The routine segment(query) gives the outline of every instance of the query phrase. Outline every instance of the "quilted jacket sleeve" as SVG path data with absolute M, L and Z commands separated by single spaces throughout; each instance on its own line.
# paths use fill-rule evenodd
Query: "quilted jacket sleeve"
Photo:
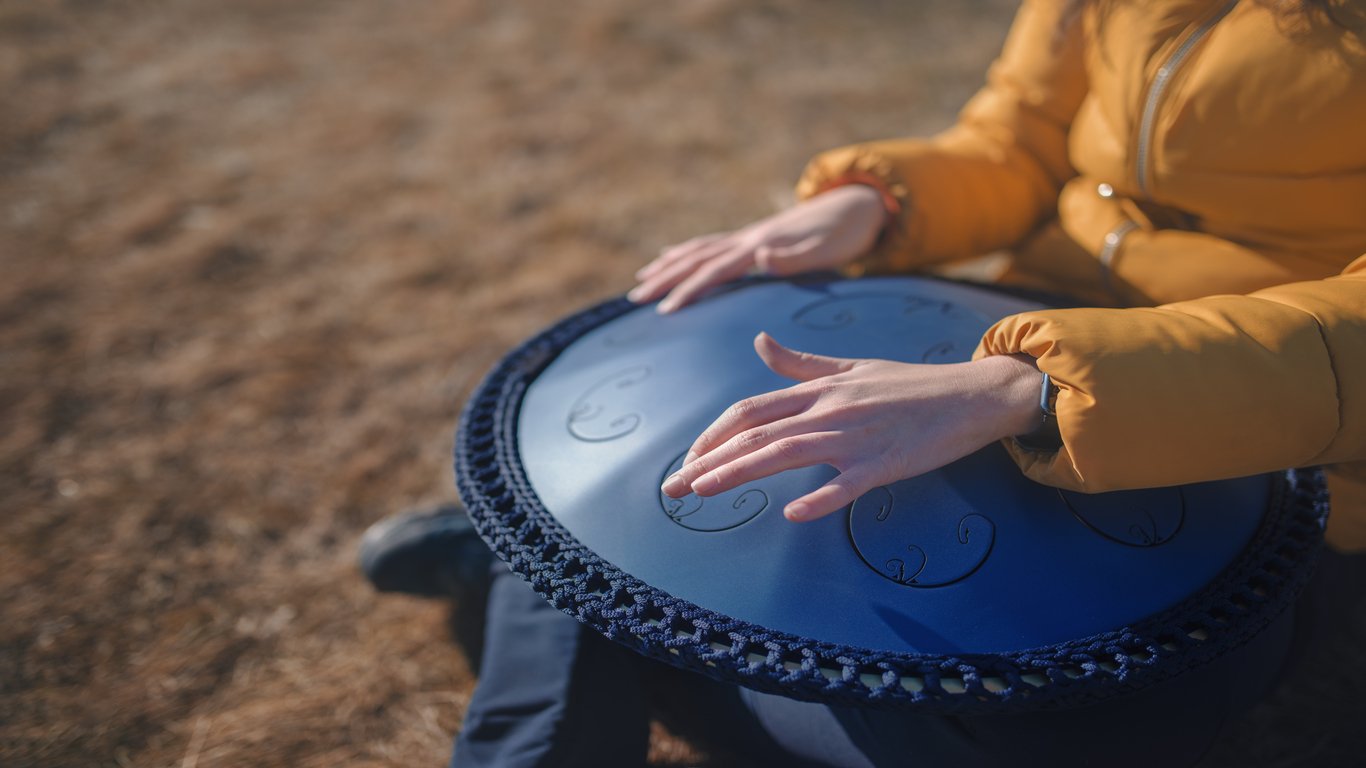
M 811 160 L 796 189 L 802 200 L 845 183 L 870 183 L 897 200 L 896 215 L 877 247 L 859 266 L 879 271 L 908 269 L 919 265 L 982 254 L 1017 242 L 1054 211 L 1062 184 L 1075 174 L 1068 160 L 1067 133 L 1087 88 L 1080 19 L 1061 26 L 1062 0 L 1027 0 L 1017 15 L 1002 53 L 990 70 L 987 85 L 965 106 L 955 127 L 929 140 L 905 139 L 863 143 L 826 152 Z
M 1346 464 L 1366 460 L 1366 258 L 1361 256 L 1337 277 L 1278 286 L 1243 295 L 1220 295 L 1151 308 L 1045 310 L 1005 317 L 985 334 L 976 355 L 1027 353 L 1059 384 L 1058 411 L 1064 446 L 1055 453 L 1036 453 L 1010 446 L 1025 473 L 1042 483 L 1089 492 L 1174 484 L 1245 475 L 1295 466 Z

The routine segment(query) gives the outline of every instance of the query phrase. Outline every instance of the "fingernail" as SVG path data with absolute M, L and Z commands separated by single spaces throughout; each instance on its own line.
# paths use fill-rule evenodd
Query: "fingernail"
M 680 474 L 675 473 L 664 482 L 661 489 L 665 494 L 671 497 L 676 498 L 686 495 L 690 491 L 689 487 Z
M 644 295 L 643 287 L 636 287 L 627 293 L 627 298 L 634 302 L 639 302 Z
M 792 502 L 785 507 L 784 512 L 785 517 L 790 520 L 799 522 L 807 520 L 810 514 L 810 509 L 807 504 L 800 502 Z
M 698 458 L 698 454 L 690 450 L 686 455 L 683 461 L 684 466 L 693 462 Z
M 660 314 L 668 314 L 674 311 L 674 304 L 666 300 L 659 303 L 656 307 L 656 311 Z
M 692 483 L 692 489 L 694 493 L 704 496 L 715 490 L 720 484 L 719 479 L 710 473 L 699 478 Z

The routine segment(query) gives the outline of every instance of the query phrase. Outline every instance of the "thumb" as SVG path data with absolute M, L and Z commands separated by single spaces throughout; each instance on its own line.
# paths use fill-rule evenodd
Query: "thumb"
M 792 350 L 780 344 L 765 332 L 761 332 L 754 340 L 755 350 L 764 363 L 772 370 L 782 376 L 800 381 L 805 381 L 850 370 L 859 362 L 855 359 L 831 357 Z

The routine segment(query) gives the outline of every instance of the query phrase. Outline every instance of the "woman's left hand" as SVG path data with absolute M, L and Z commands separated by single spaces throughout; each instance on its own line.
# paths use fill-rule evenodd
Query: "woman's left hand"
M 1041 375 L 1029 357 L 994 356 L 968 363 L 937 365 L 899 363 L 885 360 L 837 358 L 793 351 L 762 332 L 755 340 L 755 349 L 769 369 L 800 382 L 790 387 L 743 400 L 731 406 L 694 442 L 681 469 L 664 482 L 663 491 L 675 499 L 692 492 L 708 497 L 785 470 L 820 464 L 832 465 L 840 474 L 827 484 L 789 503 L 783 512 L 790 521 L 812 520 L 840 509 L 873 488 L 933 470 L 969 454 L 998 439 L 1031 431 L 1041 419 L 1038 403 Z

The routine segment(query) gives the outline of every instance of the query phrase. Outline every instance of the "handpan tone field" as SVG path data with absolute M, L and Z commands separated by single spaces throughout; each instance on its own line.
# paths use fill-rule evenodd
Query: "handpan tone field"
M 1239 644 L 1273 619 L 1298 589 L 1318 539 L 1322 501 L 1312 480 L 1265 476 L 1177 487 L 1091 495 L 1049 488 L 1026 479 L 999 444 L 936 471 L 871 490 L 841 511 L 809 523 L 788 522 L 782 508 L 835 476 L 827 465 L 789 471 L 707 498 L 671 499 L 659 490 L 697 436 L 734 401 L 794 384 L 765 367 L 751 344 L 761 330 L 797 351 L 941 365 L 968 361 L 984 331 L 1003 316 L 1040 307 L 1019 297 L 938 280 L 901 277 L 857 280 L 759 281 L 742 284 L 670 316 L 615 301 L 568 319 L 515 351 L 489 376 L 465 413 L 457 443 L 457 480 L 481 533 L 543 596 L 609 636 L 648 654 L 727 680 L 800 697 L 920 705 L 962 692 L 987 709 L 1004 699 L 1061 700 L 1081 690 L 1094 699 L 1107 676 L 1133 687 L 1209 661 L 1222 623 L 1239 629 L 1227 642 Z

